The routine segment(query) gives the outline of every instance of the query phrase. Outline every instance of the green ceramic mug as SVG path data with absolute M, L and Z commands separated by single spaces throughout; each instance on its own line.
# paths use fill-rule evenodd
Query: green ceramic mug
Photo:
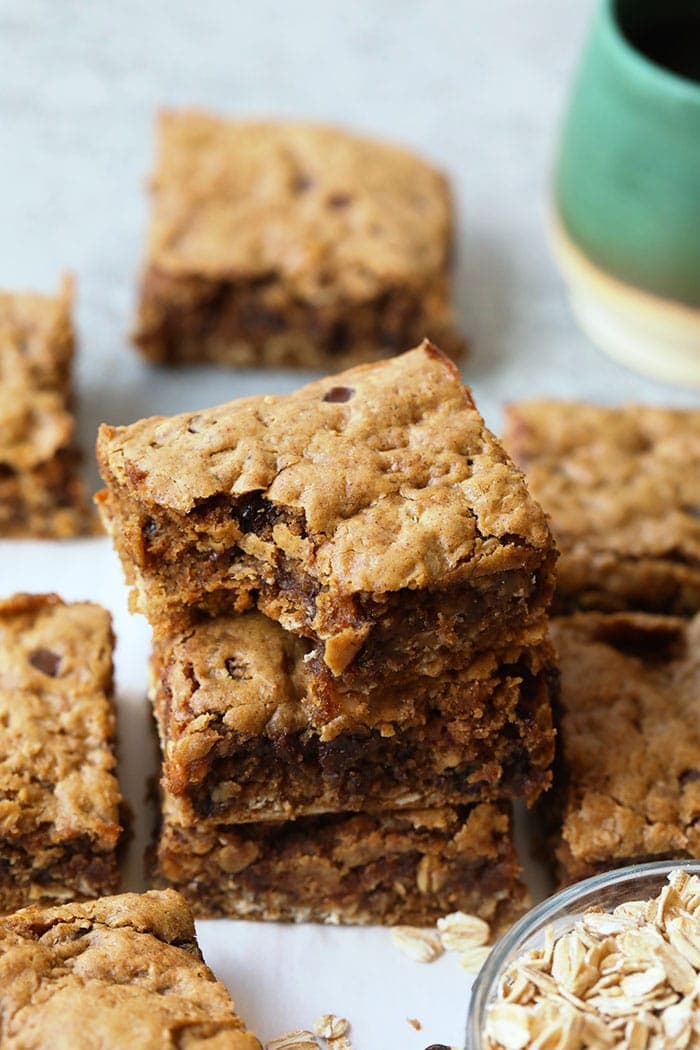
M 700 386 L 700 0 L 602 0 L 575 84 L 564 129 L 556 178 L 553 223 L 554 246 L 572 294 L 572 303 L 583 327 L 602 348 L 628 365 L 667 380 Z

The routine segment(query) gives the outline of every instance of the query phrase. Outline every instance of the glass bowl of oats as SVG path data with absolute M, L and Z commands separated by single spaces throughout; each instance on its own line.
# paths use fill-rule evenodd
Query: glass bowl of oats
M 530 1048 L 630 1048 L 688 1048 L 700 1046 L 700 861 L 668 861 L 636 865 L 598 875 L 566 888 L 532 909 L 496 943 L 473 985 L 467 1027 L 466 1050 L 526 1050 Z

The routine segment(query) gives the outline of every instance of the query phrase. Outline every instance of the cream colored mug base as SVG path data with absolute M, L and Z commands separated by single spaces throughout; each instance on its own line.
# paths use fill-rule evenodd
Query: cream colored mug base
M 700 388 L 700 310 L 644 292 L 611 276 L 593 264 L 573 242 L 565 231 L 558 215 L 552 210 L 550 220 L 550 237 L 554 253 L 567 284 L 573 311 L 581 327 L 597 346 L 615 360 L 631 369 L 669 383 Z

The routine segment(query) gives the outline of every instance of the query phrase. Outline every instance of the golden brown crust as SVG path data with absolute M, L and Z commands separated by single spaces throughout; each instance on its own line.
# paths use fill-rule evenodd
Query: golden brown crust
M 700 610 L 700 411 L 633 405 L 610 408 L 565 401 L 523 401 L 508 407 L 506 445 L 526 475 L 533 494 L 548 513 L 561 553 L 556 596 L 560 608 L 596 608 L 607 611 L 626 608 L 687 615 Z
M 68 537 L 94 531 L 95 523 L 78 470 L 79 456 L 74 447 L 75 422 L 72 413 L 71 366 L 74 350 L 74 338 L 70 315 L 73 296 L 73 282 L 65 277 L 57 297 L 28 294 L 0 293 L 0 536 Z
M 461 347 L 449 301 L 449 268 L 453 220 L 449 187 L 443 174 L 409 151 L 332 128 L 298 123 L 226 120 L 196 111 L 162 113 L 158 129 L 158 159 L 152 187 L 154 201 L 136 340 L 146 355 L 156 360 L 212 360 L 227 364 L 286 364 L 331 368 L 375 358 L 407 347 L 426 334 L 445 340 L 456 353 Z
M 289 123 L 232 121 L 193 111 L 162 113 L 159 124 L 159 157 L 152 185 L 156 205 L 149 234 L 148 256 L 162 271 L 200 276 L 262 278 L 278 272 L 301 298 L 341 296 L 364 301 L 392 283 L 421 280 L 445 269 L 451 222 L 449 192 L 445 177 L 411 152 L 328 127 Z
M 16 595 L 0 603 L 0 911 L 36 901 L 98 895 L 115 889 L 119 882 L 115 851 L 121 831 L 119 820 L 120 793 L 115 774 L 116 759 L 114 753 L 115 715 L 112 699 L 112 633 L 109 613 L 99 606 L 87 603 L 64 604 L 56 595 Z
M 201 960 L 191 914 L 184 900 L 174 891 L 152 891 L 143 895 L 125 894 L 92 902 L 45 909 L 33 907 L 0 920 L 0 1044 L 8 1050 L 39 1050 L 49 1045 L 81 1050 L 101 1046 L 116 1050 L 136 1047 L 157 1050 L 169 1045 L 212 1050 L 261 1050 L 258 1040 L 245 1029 L 226 990 Z
M 562 743 L 564 777 L 559 786 L 564 812 L 560 844 L 557 853 L 567 879 L 574 880 L 599 870 L 639 860 L 666 856 L 697 857 L 700 851 L 700 615 L 692 621 L 638 613 L 598 614 L 590 613 L 554 620 L 553 635 L 561 657 Z

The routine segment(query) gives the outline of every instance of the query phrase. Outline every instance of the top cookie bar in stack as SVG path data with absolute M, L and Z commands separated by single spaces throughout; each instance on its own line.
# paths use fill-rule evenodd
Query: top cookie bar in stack
M 451 362 L 428 342 L 404 356 L 313 383 L 290 395 L 247 398 L 205 411 L 101 429 L 97 452 L 108 489 L 97 497 L 133 588 L 131 601 L 161 633 L 184 628 L 205 616 L 256 608 L 308 642 L 305 663 L 318 720 L 330 721 L 352 708 L 359 695 L 369 707 L 383 694 L 415 696 L 421 681 L 448 683 L 454 673 L 517 647 L 537 645 L 545 639 L 556 552 L 542 511 L 529 494 L 523 478 L 486 427 Z
M 450 302 L 450 263 L 453 217 L 448 182 L 440 172 L 407 150 L 331 128 L 300 123 L 245 122 L 220 119 L 197 111 L 164 113 L 160 119 L 158 159 L 153 180 L 153 209 L 135 339 L 145 356 L 157 362 L 206 361 L 238 366 L 294 366 L 333 370 L 396 353 L 427 335 L 454 354 L 463 349 Z

